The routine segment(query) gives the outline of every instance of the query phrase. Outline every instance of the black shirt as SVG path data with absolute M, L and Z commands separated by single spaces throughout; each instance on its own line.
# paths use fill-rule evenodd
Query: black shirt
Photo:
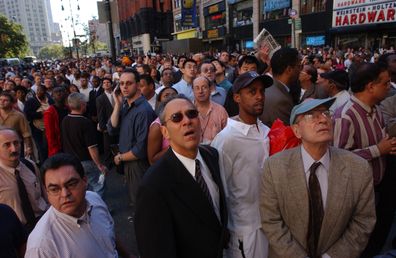
M 81 161 L 92 160 L 87 147 L 97 145 L 96 132 L 95 126 L 90 120 L 85 117 L 81 115 L 74 115 L 70 114 L 64 118 L 62 122 L 62 139 L 63 151 L 70 154 L 74 155 Z
M 28 236 L 26 232 L 14 211 L 8 206 L 0 203 L 0 257 L 15 258 L 17 257 L 17 251 L 21 246 L 23 244 L 27 241 Z

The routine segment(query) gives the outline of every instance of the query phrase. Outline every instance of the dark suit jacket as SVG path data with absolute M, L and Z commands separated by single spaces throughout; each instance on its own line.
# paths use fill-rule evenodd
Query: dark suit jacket
M 97 109 L 96 102 L 96 98 L 100 96 L 104 91 L 102 87 L 99 87 L 97 91 L 95 93 L 95 90 L 93 89 L 89 92 L 88 109 L 89 118 L 96 117 L 97 115 Z
M 293 99 L 290 93 L 286 89 L 284 85 L 274 78 L 274 84 L 265 90 L 265 101 L 263 114 L 260 116 L 260 120 L 269 127 L 271 127 L 273 122 L 278 118 L 283 121 L 285 125 L 289 125 L 289 122 L 291 111 L 294 105 Z
M 210 146 L 204 148 L 200 146 L 200 153 L 209 168 L 213 178 L 219 189 L 221 222 L 218 219 L 210 203 L 199 186 L 171 149 L 147 171 L 143 179 L 137 195 L 137 206 L 135 220 L 135 230 L 139 251 L 142 258 L 210 258 L 223 257 L 223 248 L 228 240 L 226 227 L 227 223 L 227 211 L 225 203 L 224 192 L 220 177 L 217 151 Z
M 104 131 L 107 130 L 107 126 L 106 128 L 107 123 L 111 116 L 113 109 L 113 108 L 106 94 L 103 93 L 98 97 L 96 99 L 97 117 L 99 126 L 100 129 Z

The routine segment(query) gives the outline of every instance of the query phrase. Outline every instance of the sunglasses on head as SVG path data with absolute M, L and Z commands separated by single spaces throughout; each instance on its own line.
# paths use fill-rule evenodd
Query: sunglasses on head
M 166 122 L 171 121 L 175 123 L 179 123 L 180 122 L 184 119 L 184 115 L 186 115 L 189 119 L 193 119 L 198 117 L 198 110 L 194 109 L 191 109 L 186 111 L 185 110 L 184 114 L 181 112 L 179 112 L 172 114 L 168 120 L 166 120 Z

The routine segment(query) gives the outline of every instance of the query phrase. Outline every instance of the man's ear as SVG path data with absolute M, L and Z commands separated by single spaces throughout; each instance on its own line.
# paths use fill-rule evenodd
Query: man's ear
M 292 126 L 291 124 L 291 129 L 292 129 L 295 135 L 298 139 L 301 139 L 301 136 L 298 124 L 293 124 Z
M 240 103 L 240 94 L 238 93 L 234 93 L 233 95 L 233 99 L 236 103 Z
M 170 140 L 169 133 L 167 129 L 164 125 L 161 125 L 160 130 L 161 128 L 161 132 L 163 136 L 163 137 L 169 141 Z

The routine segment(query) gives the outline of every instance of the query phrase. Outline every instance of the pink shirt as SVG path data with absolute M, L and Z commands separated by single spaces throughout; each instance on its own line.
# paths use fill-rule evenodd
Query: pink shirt
M 227 123 L 228 115 L 224 107 L 212 101 L 211 101 L 209 110 L 208 110 L 207 114 L 199 114 L 199 117 L 201 125 L 201 143 L 210 144 L 216 135 L 225 127 Z
M 162 143 L 162 150 L 165 149 L 167 149 L 169 146 L 169 142 L 166 138 L 162 137 L 163 138 Z M 161 123 L 159 118 L 155 119 L 151 124 L 150 127 L 154 124 L 159 124 L 161 127 Z

